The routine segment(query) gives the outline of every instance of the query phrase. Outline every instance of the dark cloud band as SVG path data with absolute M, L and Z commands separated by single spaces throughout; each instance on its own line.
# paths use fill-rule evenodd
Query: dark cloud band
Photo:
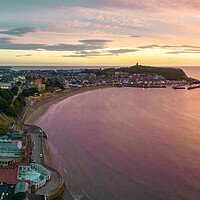
M 39 29 L 35 27 L 18 27 L 20 28 L 11 29 L 4 31 L 0 31 L 0 34 L 13 35 L 18 36 L 22 36 L 26 34 L 35 32 L 39 31 Z
M 31 57 L 33 55 L 31 54 L 27 54 L 23 55 L 16 55 L 16 57 Z
M 65 55 L 61 57 L 92 57 L 107 56 L 111 56 L 127 53 L 132 53 L 138 51 L 137 49 L 113 49 L 115 50 L 99 51 L 84 51 L 76 52 L 75 54 L 69 55 Z
M 91 40 L 80 40 L 79 43 L 81 44 L 58 44 L 54 45 L 40 44 L 34 44 L 30 43 L 30 44 L 17 43 L 13 43 L 11 38 L 0 38 L 0 49 L 19 50 L 38 50 L 57 51 L 76 51 L 91 50 L 95 50 L 102 49 L 106 48 L 108 42 L 111 42 L 111 40 L 95 40 L 97 39 Z

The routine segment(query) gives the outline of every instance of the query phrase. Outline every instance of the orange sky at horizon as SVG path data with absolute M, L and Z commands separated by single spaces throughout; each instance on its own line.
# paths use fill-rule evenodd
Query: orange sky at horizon
M 200 52 L 200 29 L 197 28 L 200 21 L 200 17 L 198 10 L 200 3 L 196 2 L 190 2 L 183 0 L 166 1 L 162 0 L 146 0 L 138 1 L 124 0 L 92 1 L 88 0 L 84 1 L 68 1 L 62 0 L 58 2 L 54 0 L 40 2 L 31 0 L 25 3 L 21 0 L 17 1 L 12 0 L 2 3 L 0 10 L 2 14 L 2 19 L 0 25 L 0 66 L 7 65 L 13 66 L 18 65 L 38 65 L 83 66 L 130 66 L 138 62 L 145 65 L 160 66 L 199 66 L 200 60 L 199 54 Z

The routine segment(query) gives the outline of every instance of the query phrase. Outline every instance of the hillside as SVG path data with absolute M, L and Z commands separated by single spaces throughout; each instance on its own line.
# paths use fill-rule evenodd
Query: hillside
M 0 118 L 0 136 L 1 136 L 7 133 L 8 127 L 8 122 L 1 117 Z
M 189 80 L 189 79 L 183 70 L 179 68 L 160 67 L 154 67 L 138 65 L 137 63 L 137 65 L 130 67 L 112 68 L 107 68 L 102 70 L 96 69 L 85 69 L 84 72 L 90 74 L 90 73 L 94 73 L 98 76 L 102 76 L 103 75 L 107 76 L 111 76 L 115 74 L 115 72 L 120 72 L 118 71 L 125 72 L 126 72 L 130 74 L 152 74 L 161 75 L 167 80 Z
M 2 112 L 9 116 L 16 118 L 21 112 L 23 109 L 25 105 L 25 103 L 24 96 L 21 94 L 17 97 L 13 103 L 12 107 L 11 104 L 15 94 L 16 94 L 16 90 L 10 89 L 12 90 L 0 89 L 0 112 Z
M 151 67 L 147 66 L 135 65 L 136 66 L 129 67 L 125 67 L 117 69 L 117 71 L 121 71 L 130 73 L 131 74 L 138 73 L 153 74 L 162 75 L 165 79 L 170 80 L 187 80 L 188 78 L 184 71 L 182 69 L 178 68 L 174 68 L 158 67 Z

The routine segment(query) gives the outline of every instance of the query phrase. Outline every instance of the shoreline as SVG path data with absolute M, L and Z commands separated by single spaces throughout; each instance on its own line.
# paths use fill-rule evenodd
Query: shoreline
M 26 124 L 33 125 L 33 124 L 41 115 L 47 111 L 50 106 L 75 95 L 82 93 L 99 89 L 110 88 L 113 86 L 104 86 L 106 87 L 101 87 L 85 88 L 73 91 L 65 92 L 48 97 L 44 97 L 34 103 L 34 109 L 28 109 L 28 110 L 24 118 L 24 124 Z M 74 199 L 73 195 L 67 185 L 67 183 L 65 183 L 63 178 L 60 173 L 60 175 L 62 179 L 62 183 L 59 188 L 55 191 L 52 191 L 52 193 L 50 193 L 51 199 L 54 199 L 60 196 L 68 197 L 68 199 Z M 45 165 L 50 167 L 50 168 L 54 169 L 54 164 L 52 160 L 52 156 L 50 150 L 47 139 L 43 138 L 43 155 L 44 163 Z M 82 190 L 84 197 L 84 199 L 90 199 Z
M 59 102 L 70 97 L 86 92 L 95 90 L 108 88 L 112 88 L 114 86 L 103 86 L 99 87 L 94 87 L 82 88 L 78 90 L 69 91 L 65 91 L 61 93 L 57 94 L 54 94 L 50 96 L 39 97 L 41 98 L 35 102 L 34 103 L 33 108 L 30 108 L 24 120 L 24 123 L 27 124 L 32 125 L 43 113 L 47 111 L 50 106 Z

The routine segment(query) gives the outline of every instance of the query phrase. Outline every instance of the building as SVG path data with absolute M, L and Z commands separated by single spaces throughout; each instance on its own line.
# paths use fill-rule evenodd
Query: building
M 26 81 L 26 80 L 25 76 L 19 76 L 12 79 L 16 82 L 14 83 L 21 82 L 23 85 Z
M 8 184 L 4 182 L 0 182 L 0 199 L 3 200 L 28 200 L 44 200 L 48 199 L 46 197 L 42 195 L 42 196 L 30 193 L 29 192 L 29 184 L 25 182 L 20 182 L 15 185 L 16 184 Z
M 22 141 L 20 140 L 12 140 L 11 143 L 18 147 L 20 150 L 22 147 Z
M 32 79 L 26 80 L 27 84 L 31 86 L 39 86 L 37 85 L 42 84 L 42 78 L 36 78 Z
M 10 82 L 0 82 L 0 88 L 3 89 L 11 89 L 12 87 L 12 83 Z
M 48 199 L 43 196 L 35 194 L 29 193 L 25 193 L 21 192 L 21 193 L 14 194 L 11 200 L 45 200 Z
M 20 149 L 12 143 L 11 139 L 0 139 L 0 168 L 7 168 L 14 167 L 14 164 L 20 162 L 22 158 L 20 154 Z
M 20 182 L 16 184 L 15 190 L 14 194 L 20 193 L 24 193 L 29 192 L 29 184 L 25 182 Z
M 29 166 L 19 166 L 18 169 L 17 180 L 25 180 L 30 181 L 30 185 L 33 186 L 35 186 L 36 189 L 40 188 L 46 184 L 46 181 L 50 180 L 51 176 L 51 171 L 48 170 L 41 165 L 37 164 L 32 164 Z
M 46 87 L 46 85 L 44 84 L 39 84 L 38 83 L 37 88 L 39 92 L 44 91 L 45 91 Z
M 15 188 L 15 184 L 8 184 L 4 182 L 0 182 L 0 199 L 3 200 L 11 200 L 14 194 Z
M 11 134 L 11 140 L 22 140 L 22 133 L 18 130 L 13 130 Z

